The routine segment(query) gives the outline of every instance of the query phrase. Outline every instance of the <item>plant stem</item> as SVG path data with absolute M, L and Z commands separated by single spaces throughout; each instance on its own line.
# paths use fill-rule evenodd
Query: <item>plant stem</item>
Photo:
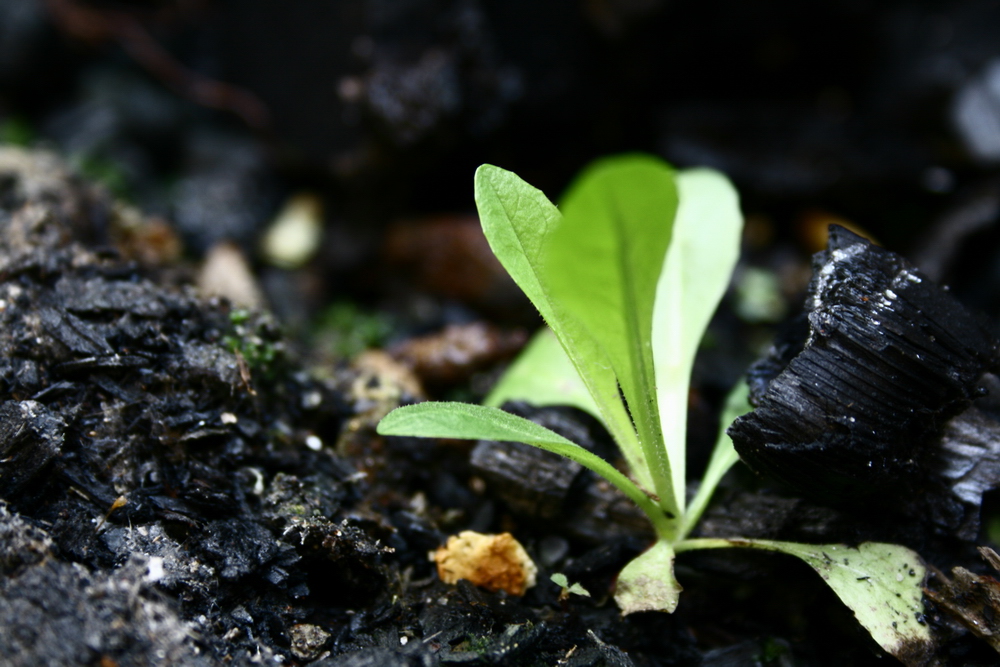
M 681 553 L 687 551 L 707 549 L 732 548 L 747 546 L 750 541 L 743 538 L 694 538 L 690 539 L 682 539 L 674 544 L 674 549 L 675 553 Z
M 729 393 L 721 416 L 719 430 L 711 458 L 702 479 L 701 485 L 684 514 L 678 536 L 681 540 L 687 536 L 700 519 L 711 498 L 723 477 L 739 459 L 738 455 L 727 432 L 729 425 L 738 417 L 748 412 L 752 409 L 749 403 L 749 391 L 745 382 L 739 381 Z
M 688 535 L 700 519 L 725 473 L 739 460 L 726 432 L 722 431 L 705 474 L 695 495 L 685 512 L 682 519 L 678 537 L 682 539 Z
M 575 460 L 599 475 L 620 490 L 642 510 L 650 520 L 659 539 L 671 542 L 676 538 L 678 527 L 678 518 L 671 518 L 667 516 L 656 501 L 625 475 L 609 464 L 597 457 L 593 457 L 596 461 L 589 458 L 585 459 L 581 458 Z

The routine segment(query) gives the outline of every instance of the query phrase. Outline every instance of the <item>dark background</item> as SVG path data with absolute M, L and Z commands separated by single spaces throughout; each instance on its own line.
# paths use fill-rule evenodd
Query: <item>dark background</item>
M 386 284 L 366 274 L 384 254 L 383 230 L 393 222 L 473 213 L 472 173 L 484 161 L 506 167 L 555 198 L 583 165 L 601 155 L 634 150 L 657 153 L 678 166 L 706 165 L 720 169 L 736 181 L 746 211 L 768 242 L 784 242 L 803 255 L 818 249 L 814 227 L 838 220 L 852 221 L 885 245 L 941 267 L 936 276 L 961 286 L 992 273 L 997 190 L 993 177 L 1000 162 L 1000 43 L 1000 3 L 989 0 L 958 2 L 769 2 L 633 0 L 427 0 L 88 2 L 81 0 L 0 0 L 0 129 L 7 140 L 54 147 L 147 213 L 162 216 L 177 227 L 193 259 L 223 238 L 237 241 L 255 259 L 257 236 L 289 194 L 307 189 L 323 198 L 327 233 L 313 273 L 322 284 L 306 311 L 332 298 L 378 299 Z M 942 222 L 942 216 L 971 209 L 972 222 Z M 954 261 L 959 245 L 976 248 L 972 260 Z M 994 311 L 991 296 L 971 299 Z

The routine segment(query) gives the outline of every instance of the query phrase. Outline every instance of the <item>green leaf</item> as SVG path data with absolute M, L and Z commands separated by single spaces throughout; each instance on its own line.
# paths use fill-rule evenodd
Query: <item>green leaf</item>
M 508 400 L 528 402 L 536 406 L 563 405 L 576 407 L 601 420 L 601 415 L 593 399 L 569 358 L 552 331 L 547 327 L 542 327 L 532 338 L 483 402 L 484 405 L 498 407 Z
M 528 184 L 513 173 L 491 165 L 481 165 L 475 173 L 475 198 L 483 229 L 492 250 L 503 266 L 547 321 L 551 317 L 553 308 L 540 270 L 542 249 L 548 238 L 561 222 L 561 214 L 542 192 Z
M 929 627 L 923 619 L 922 591 L 926 570 L 918 554 L 903 546 L 883 543 L 865 542 L 855 548 L 840 544 L 813 545 L 765 540 L 733 539 L 698 539 L 681 541 L 675 546 L 678 552 L 700 548 L 743 547 L 782 552 L 801 559 L 816 571 L 839 597 L 854 613 L 859 622 L 883 649 L 908 664 L 921 664 L 921 656 L 931 649 L 932 639 Z
M 380 421 L 376 429 L 379 434 L 387 435 L 503 441 L 524 443 L 566 457 L 593 471 L 615 486 L 644 511 L 658 532 L 666 529 L 666 517 L 659 508 L 636 484 L 605 460 L 552 431 L 531 421 L 495 408 L 456 402 L 426 402 L 395 409 Z
M 554 573 L 550 576 L 550 580 L 555 583 L 562 588 L 568 588 L 569 584 L 568 579 L 566 575 L 562 573 Z
M 676 609 L 680 593 L 683 589 L 674 576 L 674 562 L 675 554 L 671 544 L 664 540 L 658 540 L 651 548 L 628 563 L 619 575 L 614 596 L 616 602 L 624 615 L 644 611 L 663 611 L 671 613 Z
M 659 275 L 670 240 L 677 200 L 673 171 L 663 162 L 650 156 L 634 155 L 601 160 L 588 167 L 571 187 L 563 202 L 564 223 L 556 228 L 545 250 L 544 270 L 550 283 L 549 297 L 564 307 L 572 323 L 582 333 L 569 338 L 596 341 L 597 348 L 581 350 L 581 360 L 569 343 L 566 349 L 586 380 L 584 369 L 612 367 L 638 432 L 644 460 L 638 463 L 629 457 L 635 475 L 635 465 L 647 466 L 662 508 L 677 517 L 683 502 L 683 479 L 676 489 L 659 427 L 651 343 L 653 308 Z M 602 397 L 594 396 L 600 406 Z M 551 323 L 558 336 L 560 330 Z
M 751 411 L 752 407 L 749 403 L 749 387 L 742 378 L 729 393 L 721 415 L 717 441 L 698 490 L 685 514 L 680 534 L 681 539 L 693 529 L 701 517 L 719 483 L 728 470 L 738 461 L 739 457 L 727 432 L 728 427 L 739 417 Z
M 376 431 L 382 435 L 391 435 L 519 442 L 552 448 L 582 450 L 579 446 L 549 429 L 521 417 L 493 408 L 458 402 L 424 402 L 395 409 L 379 422 Z
M 547 275 L 542 269 L 543 251 L 563 219 L 558 210 L 542 193 L 512 173 L 491 165 L 483 165 L 477 170 L 475 178 L 475 197 L 484 233 L 495 255 L 514 280 L 532 302 L 556 335 L 593 398 L 606 426 L 619 446 L 638 482 L 649 489 L 654 485 L 645 463 L 633 424 L 619 394 L 618 382 L 613 368 L 599 342 L 557 301 L 550 297 L 551 286 Z
M 660 273 L 652 325 L 653 355 L 655 362 L 656 389 L 660 423 L 673 477 L 673 485 L 680 510 L 684 508 L 686 427 L 689 382 L 696 353 L 709 322 L 724 294 L 738 260 L 743 220 L 736 191 L 723 175 L 707 169 L 681 171 L 676 177 L 680 202 L 673 228 L 673 236 Z
M 821 575 L 842 601 L 854 612 L 856 617 L 881 647 L 891 654 L 898 656 L 914 650 L 913 643 L 928 644 L 932 641 L 929 627 L 923 620 L 922 588 L 926 570 L 916 553 L 900 545 L 866 542 L 855 548 L 839 545 L 806 545 L 794 543 L 758 541 L 753 545 L 758 548 L 772 549 L 801 558 Z
M 550 577 L 551 581 L 552 581 L 562 588 L 568 593 L 582 596 L 591 597 L 591 595 L 588 590 L 578 583 L 574 583 L 570 586 L 568 579 L 564 573 L 553 573 Z

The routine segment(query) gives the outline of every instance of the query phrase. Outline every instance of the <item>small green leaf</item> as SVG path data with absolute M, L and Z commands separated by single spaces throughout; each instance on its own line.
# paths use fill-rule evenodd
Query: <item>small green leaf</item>
M 525 443 L 560 455 L 574 461 L 598 474 L 620 490 L 646 513 L 658 533 L 667 529 L 667 519 L 657 505 L 630 479 L 605 460 L 543 426 L 496 408 L 456 402 L 426 402 L 395 409 L 380 421 L 376 429 L 379 434 L 386 435 L 504 441 Z
M 462 439 L 479 439 L 514 442 L 522 442 L 548 448 L 567 448 L 580 451 L 582 448 L 547 428 L 523 418 L 498 409 L 458 402 L 426 402 L 396 408 L 380 421 L 376 429 L 379 434 Z
M 932 636 L 924 618 L 922 598 L 926 570 L 918 554 L 903 546 L 883 543 L 864 542 L 856 548 L 840 544 L 813 545 L 765 540 L 707 538 L 681 541 L 675 546 L 678 552 L 702 548 L 744 547 L 781 552 L 800 558 L 817 572 L 837 595 L 854 613 L 859 622 L 882 648 L 907 664 L 922 664 L 922 657 L 932 648 Z
M 624 615 L 644 611 L 663 611 L 671 613 L 676 609 L 680 593 L 683 589 L 674 576 L 674 563 L 675 553 L 670 543 L 660 539 L 651 548 L 628 563 L 619 575 L 614 597 L 616 602 Z
M 532 338 L 483 402 L 484 405 L 498 407 L 508 400 L 524 401 L 537 406 L 564 405 L 576 407 L 601 420 L 601 415 L 593 399 L 569 358 L 553 333 L 548 327 L 543 327 Z
M 590 597 L 591 595 L 588 590 L 578 583 L 569 584 L 568 579 L 564 573 L 553 573 L 550 577 L 551 581 L 552 581 L 562 588 L 568 593 L 583 596 Z
M 723 175 L 707 169 L 681 171 L 676 177 L 680 202 L 673 228 L 673 236 L 660 273 L 651 331 L 660 422 L 671 468 L 678 506 L 684 511 L 686 425 L 689 382 L 696 353 L 709 322 L 724 294 L 738 260 L 743 220 L 736 191 Z
M 571 187 L 563 201 L 563 224 L 556 228 L 545 250 L 543 268 L 550 283 L 549 297 L 566 309 L 569 317 L 598 347 L 582 360 L 589 366 L 605 367 L 610 362 L 637 430 L 644 460 L 638 463 L 629 457 L 630 466 L 643 465 L 649 469 L 662 508 L 677 516 L 683 504 L 683 477 L 677 489 L 660 431 L 651 343 L 653 310 L 657 281 L 671 238 L 671 231 L 678 202 L 673 170 L 663 162 L 650 156 L 632 155 L 601 160 L 588 167 Z M 573 348 L 566 346 L 571 358 L 575 356 Z
M 651 489 L 654 485 L 644 460 L 634 426 L 620 397 L 618 383 L 614 370 L 599 342 L 558 302 L 552 299 L 550 280 L 542 268 L 543 250 L 562 221 L 560 212 L 541 192 L 510 172 L 491 165 L 482 165 L 475 174 L 475 197 L 484 233 L 495 255 L 514 280 L 535 306 L 556 335 L 593 398 L 606 426 L 619 446 L 639 484 Z

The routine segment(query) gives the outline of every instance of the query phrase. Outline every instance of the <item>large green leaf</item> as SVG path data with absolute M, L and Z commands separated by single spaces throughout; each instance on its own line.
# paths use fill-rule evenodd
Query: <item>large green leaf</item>
M 676 180 L 680 202 L 674 223 L 672 239 L 659 276 L 652 327 L 653 350 L 659 418 L 669 458 L 678 505 L 683 510 L 686 475 L 685 466 L 686 426 L 689 381 L 697 349 L 712 316 L 725 292 L 738 259 L 743 220 L 736 191 L 723 175 L 707 169 L 679 171 Z
M 533 337 L 497 383 L 483 402 L 484 405 L 498 407 L 508 400 L 525 401 L 537 406 L 552 405 L 564 405 L 576 407 L 601 420 L 601 415 L 592 397 L 560 343 L 549 327 L 542 327 Z
M 711 538 L 687 540 L 675 544 L 676 552 L 702 548 L 744 547 L 780 552 L 794 556 L 804 561 L 820 575 L 837 595 L 854 613 L 859 622 L 882 648 L 907 664 L 922 664 L 932 645 L 932 638 L 929 627 L 924 620 L 922 593 L 926 570 L 918 554 L 903 546 L 883 543 L 866 542 L 854 547 L 838 544 L 813 545 L 765 540 Z
M 381 420 L 376 431 L 382 435 L 388 435 L 520 442 L 561 455 L 578 463 L 601 476 L 620 490 L 643 510 L 660 534 L 668 529 L 666 518 L 658 506 L 633 482 L 605 460 L 552 431 L 531 421 L 496 408 L 456 402 L 427 402 L 397 408 Z
M 634 155 L 600 160 L 585 170 L 565 196 L 562 207 L 564 219 L 545 247 L 543 268 L 550 282 L 549 297 L 561 305 L 589 340 L 596 341 L 599 349 L 587 351 L 592 355 L 586 364 L 612 367 L 639 435 L 642 451 L 662 507 L 677 517 L 683 502 L 683 482 L 676 488 L 659 426 L 651 342 L 653 311 L 657 281 L 670 240 L 677 200 L 674 173 L 664 162 L 649 156 Z M 576 355 L 568 344 L 571 359 Z
M 551 287 L 548 275 L 542 268 L 544 250 L 562 219 L 558 210 L 541 192 L 510 172 L 491 165 L 483 165 L 477 170 L 475 178 L 475 197 L 484 233 L 495 255 L 511 276 L 532 302 L 556 335 L 591 395 L 605 424 L 618 444 L 636 479 L 644 487 L 652 489 L 654 485 L 646 465 L 633 424 L 619 394 L 618 382 L 614 369 L 601 345 L 559 301 L 551 298 Z

